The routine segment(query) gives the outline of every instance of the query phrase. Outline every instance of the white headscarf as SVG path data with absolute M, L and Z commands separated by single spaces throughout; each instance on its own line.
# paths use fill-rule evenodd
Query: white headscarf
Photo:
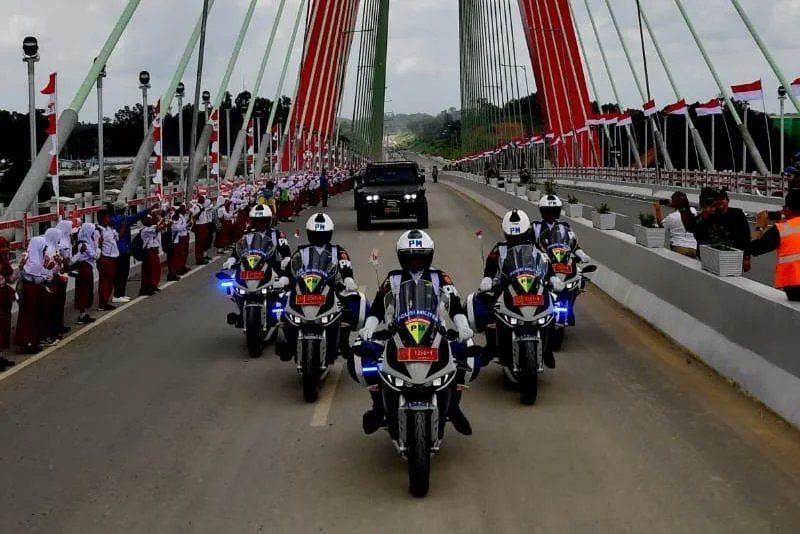
M 78 242 L 86 244 L 86 250 L 85 254 L 87 258 L 92 258 L 96 257 L 97 244 L 95 241 L 96 226 L 92 223 L 87 222 L 82 225 L 78 233 Z
M 68 220 L 62 220 L 57 224 L 56 228 L 60 230 L 62 234 L 61 240 L 59 246 L 60 250 L 71 250 L 72 246 L 71 240 L 72 226 L 72 222 Z
M 59 253 L 60 249 L 60 243 L 63 235 L 61 231 L 57 228 L 50 228 L 45 232 L 44 237 L 46 241 L 47 245 L 47 250 L 48 254 L 54 256 Z
M 52 278 L 52 271 L 44 266 L 44 261 L 45 251 L 47 247 L 47 242 L 44 237 L 38 236 L 31 239 L 27 251 L 28 257 L 23 269 L 24 273 L 35 278 L 46 279 Z

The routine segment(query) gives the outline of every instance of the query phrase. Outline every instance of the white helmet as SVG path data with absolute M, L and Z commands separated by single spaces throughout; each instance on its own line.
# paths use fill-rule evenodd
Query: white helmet
M 507 212 L 502 221 L 502 229 L 507 240 L 512 240 L 521 238 L 527 235 L 531 227 L 530 219 L 524 211 L 520 211 L 516 209 L 512 209 L 511 211 Z
M 251 220 L 256 219 L 260 219 L 267 218 L 272 219 L 273 215 L 269 206 L 258 204 L 251 209 L 249 213 L 249 217 Z
M 413 270 L 419 270 L 429 268 L 432 264 L 434 253 L 434 241 L 426 232 L 414 229 L 406 232 L 402 234 L 397 243 L 396 248 L 397 256 L 402 268 L 407 271 L 413 267 Z
M 321 246 L 330 243 L 333 235 L 334 227 L 334 223 L 331 217 L 326 214 L 320 212 L 311 216 L 306 223 L 306 230 L 309 243 L 316 246 Z
M 563 206 L 562 201 L 555 195 L 549 194 L 551 195 L 546 195 L 540 198 L 539 204 L 539 208 L 562 208 Z

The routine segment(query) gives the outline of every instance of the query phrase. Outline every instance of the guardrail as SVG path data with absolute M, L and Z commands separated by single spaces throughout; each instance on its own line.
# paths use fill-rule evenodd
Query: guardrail
M 748 194 L 758 196 L 784 196 L 788 189 L 790 178 L 779 175 L 764 176 L 757 174 L 718 171 L 682 170 L 669 171 L 658 169 L 638 169 L 599 167 L 553 167 L 555 168 L 529 169 L 533 181 L 543 181 L 564 179 L 589 181 L 631 183 L 654 186 L 668 186 L 698 189 L 708 186 L 718 188 L 726 187 L 732 193 Z M 500 173 L 505 178 L 519 176 L 519 170 L 505 170 Z

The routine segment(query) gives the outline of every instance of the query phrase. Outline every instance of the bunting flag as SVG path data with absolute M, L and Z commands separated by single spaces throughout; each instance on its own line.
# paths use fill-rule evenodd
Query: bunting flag
M 798 78 L 793 81 L 792 81 L 790 85 L 792 93 L 797 96 L 800 96 L 800 78 Z
M 655 100 L 652 99 L 644 103 L 643 108 L 645 117 L 649 117 L 654 115 L 657 113 L 657 109 L 656 105 Z
M 255 177 L 254 160 L 254 119 L 249 120 L 246 132 L 246 150 L 247 150 L 245 175 L 252 171 L 252 176 Z
M 715 98 L 705 103 L 698 105 L 695 109 L 698 117 L 717 115 L 723 114 L 723 110 L 722 105 L 719 99 Z
M 667 106 L 663 110 L 663 112 L 668 115 L 688 115 L 688 106 L 685 100 L 681 98 L 681 100 Z
M 733 98 L 740 101 L 758 101 L 764 99 L 762 83 L 761 79 L 754 82 L 730 86 L 733 94 Z
M 215 109 L 211 114 L 211 124 L 212 128 L 210 140 L 211 145 L 210 164 L 210 174 L 213 179 L 218 182 L 220 178 L 220 165 L 219 128 L 219 110 Z
M 633 124 L 631 112 L 626 112 L 621 114 L 618 118 L 618 126 L 624 127 L 625 126 L 629 126 Z
M 53 190 L 56 197 L 60 197 L 59 168 L 58 156 L 59 152 L 57 120 L 58 120 L 57 109 L 57 73 L 50 73 L 47 86 L 41 90 L 41 94 L 49 96 L 48 103 L 44 114 L 48 121 L 46 132 L 50 137 L 52 141 L 52 147 L 50 152 L 51 158 L 48 174 L 51 177 Z
M 153 135 L 154 146 L 153 150 L 155 157 L 155 175 L 152 181 L 155 186 L 155 194 L 157 198 L 162 199 L 163 195 L 163 160 L 162 127 L 160 113 L 160 99 L 156 104 L 154 111 L 153 126 Z

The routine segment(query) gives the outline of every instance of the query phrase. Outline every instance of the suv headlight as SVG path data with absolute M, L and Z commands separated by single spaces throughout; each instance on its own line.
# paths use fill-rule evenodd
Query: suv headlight
M 407 201 L 416 200 L 417 198 L 417 194 L 415 193 L 411 193 L 413 194 L 406 194 L 404 195 L 404 199 Z
M 375 202 L 379 200 L 380 198 L 381 197 L 377 194 L 373 194 L 375 195 L 368 195 L 366 196 L 366 200 L 369 202 Z

